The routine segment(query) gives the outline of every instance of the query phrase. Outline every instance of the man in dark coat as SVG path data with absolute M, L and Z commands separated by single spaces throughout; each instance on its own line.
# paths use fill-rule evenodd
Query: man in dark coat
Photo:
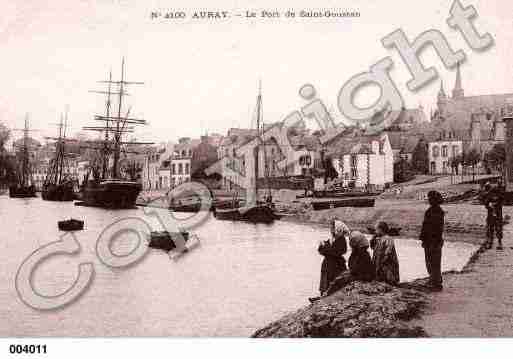
M 503 232 L 503 222 L 502 205 L 504 193 L 502 188 L 498 187 L 490 192 L 485 201 L 485 206 L 487 210 L 487 217 L 486 221 L 487 233 L 487 239 L 486 248 L 491 250 L 493 243 L 494 235 L 496 235 L 498 240 L 497 250 L 502 250 L 503 248 L 502 244 Z
M 443 202 L 443 198 L 439 192 L 435 191 L 430 191 L 428 194 L 428 199 L 430 206 L 425 213 L 424 221 L 423 222 L 420 237 L 425 254 L 425 259 L 427 271 L 430 277 L 429 285 L 432 290 L 439 291 L 443 289 L 441 271 L 441 262 L 443 242 L 444 216 L 444 212 L 439 205 Z

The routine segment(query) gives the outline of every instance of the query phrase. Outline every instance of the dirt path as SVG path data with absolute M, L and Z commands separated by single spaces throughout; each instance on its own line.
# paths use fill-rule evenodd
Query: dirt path
M 504 229 L 504 251 L 498 251 L 494 247 L 481 253 L 475 262 L 469 265 L 467 270 L 462 273 L 444 276 L 444 291 L 432 294 L 432 298 L 417 324 L 424 328 L 428 335 L 432 337 L 513 337 L 513 225 L 509 224 Z

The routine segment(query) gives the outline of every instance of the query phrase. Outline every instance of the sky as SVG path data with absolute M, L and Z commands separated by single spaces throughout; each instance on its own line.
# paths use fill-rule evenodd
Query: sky
M 4 0 L 0 17 L 0 121 L 12 128 L 21 128 L 27 112 L 36 137 L 55 135 L 60 114 L 69 106 L 70 133 L 76 133 L 82 126 L 96 125 L 93 116 L 104 112 L 104 97 L 89 91 L 103 89 L 98 80 L 105 80 L 112 68 L 114 78 L 119 78 L 121 59 L 125 57 L 127 80 L 144 82 L 144 86 L 133 86 L 125 102 L 132 115 L 147 120 L 149 124 L 139 129 L 135 135 L 140 140 L 157 142 L 173 141 L 182 136 L 193 137 L 215 132 L 223 134 L 231 127 L 250 127 L 260 79 L 262 83 L 264 122 L 276 122 L 307 104 L 297 93 L 303 84 L 310 83 L 315 87 L 320 98 L 337 117 L 342 116 L 336 107 L 338 93 L 347 80 L 389 55 L 395 64 L 390 73 L 408 108 L 424 105 L 427 116 L 434 107 L 440 79 L 413 94 L 406 87 L 410 74 L 396 51 L 384 48 L 380 39 L 398 28 L 402 29 L 410 40 L 429 29 L 438 29 L 445 35 L 454 50 L 463 49 L 468 59 L 461 67 L 465 95 L 513 92 L 513 19 L 513 1 L 462 0 L 463 6 L 474 5 L 479 15 L 473 22 L 480 33 L 490 32 L 495 41 L 494 47 L 480 53 L 472 51 L 459 33 L 446 24 L 452 0 L 415 1 L 403 0 L 355 0 L 279 1 L 261 0 L 257 1 L 139 0 Z M 283 11 L 309 9 L 351 10 L 360 12 L 360 18 L 330 19 L 274 19 L 231 17 L 225 20 L 151 20 L 151 11 L 186 11 L 215 10 L 241 14 L 248 10 L 261 11 L 262 9 Z M 449 95 L 454 83 L 455 71 L 446 69 L 432 48 L 426 48 L 420 56 L 426 67 L 435 66 Z M 372 87 L 356 98 L 360 106 L 373 104 L 380 92 Z

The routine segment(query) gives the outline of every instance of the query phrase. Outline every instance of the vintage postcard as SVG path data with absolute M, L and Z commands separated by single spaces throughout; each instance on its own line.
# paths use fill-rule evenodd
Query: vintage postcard
M 7 0 L 0 16 L 0 233 L 0 336 L 6 338 L 6 354 L 46 354 L 50 345 L 44 338 L 121 337 L 351 338 L 489 338 L 513 336 L 513 71 L 513 4 L 509 1 L 460 0 L 416 1 L 243 1 Z

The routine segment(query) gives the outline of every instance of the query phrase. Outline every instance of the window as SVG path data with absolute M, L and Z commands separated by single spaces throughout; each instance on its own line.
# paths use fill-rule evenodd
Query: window
M 176 165 L 174 164 L 172 164 L 172 170 L 171 171 L 173 175 L 176 174 Z
M 181 151 L 181 156 L 184 157 L 186 156 L 186 151 L 184 150 Z
M 226 157 L 229 157 L 229 149 L 227 148 L 226 147 L 225 152 Z
M 185 174 L 188 175 L 189 173 L 189 163 L 186 163 L 185 166 Z
M 435 145 L 434 147 L 433 145 L 432 152 L 432 156 L 434 157 L 438 157 L 439 155 L 439 147 Z
M 183 165 L 184 164 L 180 163 L 178 165 L 178 174 L 181 174 L 179 175 L 183 174 Z
M 442 157 L 444 157 L 444 158 L 448 156 L 448 147 L 449 146 L 446 145 L 442 146 Z
M 237 149 L 233 148 L 233 157 L 234 157 L 238 156 L 236 154 L 236 150 Z
M 452 156 L 454 157 L 458 156 L 459 152 L 459 149 L 457 145 L 453 145 L 452 148 Z
M 351 160 L 350 158 L 351 164 L 351 174 L 352 178 L 356 178 L 357 176 L 357 155 L 351 155 Z

